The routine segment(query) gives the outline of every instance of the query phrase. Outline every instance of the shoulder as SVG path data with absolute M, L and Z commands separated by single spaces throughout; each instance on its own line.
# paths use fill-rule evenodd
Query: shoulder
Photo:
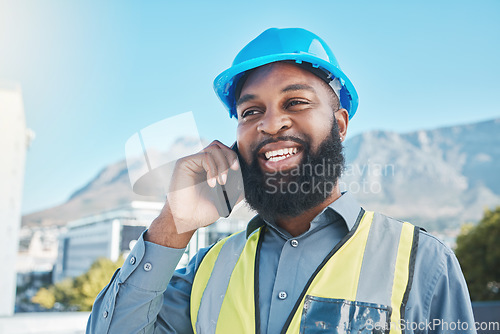
M 444 281 L 453 281 L 460 285 L 465 285 L 465 281 L 457 258 L 453 250 L 442 241 L 428 232 L 421 230 L 419 234 L 419 239 L 416 257 L 415 266 L 414 281 L 419 279 L 424 282 L 419 285 L 426 288 L 428 297 L 439 292 L 437 286 Z
M 418 290 L 419 294 L 423 294 L 429 299 L 436 289 L 439 280 L 458 277 L 460 280 L 463 276 L 458 261 L 452 249 L 438 238 L 417 226 L 413 225 L 415 228 L 415 234 L 418 238 L 418 242 L 416 243 L 415 254 L 413 280 L 413 286 Z M 383 215 L 382 215 L 394 224 L 403 223 L 402 221 Z
M 416 245 L 415 268 L 415 273 L 416 279 L 421 272 L 428 280 L 430 275 L 440 276 L 451 268 L 449 267 L 458 267 L 460 269 L 455 255 L 452 249 L 441 240 L 435 236 L 421 228 L 410 223 L 415 229 L 414 235 L 418 238 Z M 383 215 L 383 216 L 394 223 L 405 223 L 405 222 Z
M 454 258 L 455 256 L 453 251 L 442 241 L 438 238 L 424 230 L 420 229 L 419 233 L 418 254 L 420 253 L 420 256 L 428 256 L 435 255 L 444 260 L 445 259 L 450 257 Z
M 438 238 L 421 228 L 410 223 L 412 227 L 413 226 L 417 229 L 418 233 L 418 243 L 417 256 L 426 258 L 430 260 L 433 258 L 428 258 L 428 256 L 435 255 L 440 258 L 444 259 L 448 257 L 454 257 L 454 252 L 442 241 Z M 405 222 L 389 216 L 375 212 L 377 213 L 374 214 L 383 217 L 394 224 L 401 224 L 405 223 Z

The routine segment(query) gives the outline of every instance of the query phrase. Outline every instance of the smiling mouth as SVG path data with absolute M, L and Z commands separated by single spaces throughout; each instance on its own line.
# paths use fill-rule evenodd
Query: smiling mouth
M 293 147 L 289 148 L 285 148 L 276 150 L 268 151 L 264 153 L 266 160 L 276 162 L 285 159 L 294 155 L 298 152 L 298 151 L 297 147 Z

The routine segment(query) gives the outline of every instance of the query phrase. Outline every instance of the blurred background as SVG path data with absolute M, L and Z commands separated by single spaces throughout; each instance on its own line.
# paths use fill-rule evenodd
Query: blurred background
M 456 251 L 468 283 L 478 320 L 500 318 L 500 248 L 495 244 L 500 238 L 500 110 L 498 99 L 500 70 L 500 2 L 496 1 L 295 1 L 158 1 L 140 2 L 124 1 L 0 0 L 0 231 L 3 265 L 0 298 L 0 333 L 82 333 L 92 302 L 163 205 L 162 196 L 141 196 L 132 192 L 125 159 L 125 143 L 133 134 L 168 117 L 192 111 L 202 144 L 217 139 L 230 146 L 236 139 L 236 125 L 211 89 L 214 77 L 230 66 L 236 52 L 268 27 L 302 27 L 319 35 L 329 44 L 341 66 L 359 92 L 359 109 L 350 123 L 345 149 L 347 168 L 340 184 L 354 195 L 363 206 L 424 227 Z M 197 250 L 244 226 L 253 213 L 244 207 L 229 218 L 196 233 L 180 264 L 184 265 Z M 197 144 L 189 136 L 181 137 L 164 149 L 174 153 Z

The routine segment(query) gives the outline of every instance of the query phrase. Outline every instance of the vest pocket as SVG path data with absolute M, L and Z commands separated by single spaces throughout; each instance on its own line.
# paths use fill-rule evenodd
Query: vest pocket
M 391 307 L 378 304 L 338 299 L 325 298 L 307 295 L 305 299 L 301 320 L 300 333 L 308 334 L 325 333 L 345 333 L 374 334 L 389 333 L 389 329 L 391 312 Z

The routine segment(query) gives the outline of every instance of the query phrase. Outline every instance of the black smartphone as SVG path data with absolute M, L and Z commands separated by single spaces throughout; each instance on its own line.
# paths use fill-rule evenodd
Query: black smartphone
M 228 171 L 228 176 L 225 185 L 221 185 L 217 182 L 216 186 L 214 189 L 216 193 L 215 195 L 217 199 L 217 209 L 221 217 L 228 217 L 234 208 L 244 190 L 241 169 L 236 170 L 230 169 Z M 232 150 L 238 153 L 237 143 L 236 142 L 231 146 L 231 150 Z

